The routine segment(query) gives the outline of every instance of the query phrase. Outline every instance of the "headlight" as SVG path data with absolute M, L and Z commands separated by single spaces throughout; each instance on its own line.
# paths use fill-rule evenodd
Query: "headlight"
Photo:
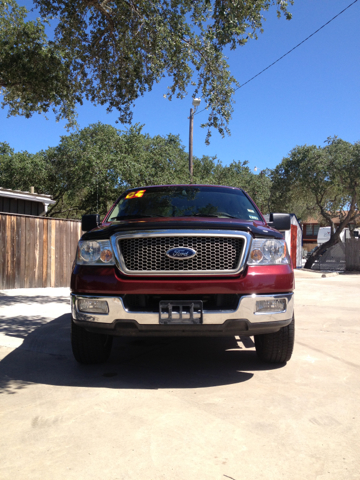
M 77 255 L 77 264 L 82 265 L 114 265 L 114 257 L 112 249 L 109 240 L 99 240 L 97 241 L 79 241 Z
M 248 265 L 265 265 L 286 264 L 290 264 L 290 259 L 288 254 L 285 240 L 269 239 L 254 239 L 251 248 L 248 260 Z

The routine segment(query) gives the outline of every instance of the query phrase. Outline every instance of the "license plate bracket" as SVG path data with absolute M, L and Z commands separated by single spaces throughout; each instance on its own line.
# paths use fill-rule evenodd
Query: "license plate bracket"
M 164 300 L 159 302 L 159 324 L 202 324 L 203 320 L 203 301 L 172 301 Z

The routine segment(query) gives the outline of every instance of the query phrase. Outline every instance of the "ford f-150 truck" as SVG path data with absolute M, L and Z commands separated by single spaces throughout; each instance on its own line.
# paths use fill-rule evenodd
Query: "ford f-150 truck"
M 71 298 L 72 320 L 71 336 L 73 353 L 78 362 L 86 364 L 105 362 L 109 357 L 114 335 L 167 336 L 254 336 L 257 355 L 264 361 L 274 363 L 285 363 L 291 358 L 294 342 L 294 276 L 290 257 L 282 235 L 278 230 L 290 229 L 290 216 L 286 214 L 271 214 L 268 224 L 252 199 L 240 188 L 205 185 L 169 185 L 165 186 L 148 186 L 128 190 L 117 200 L 101 223 L 98 215 L 85 215 L 82 220 L 83 235 L 79 242 L 71 280 Z

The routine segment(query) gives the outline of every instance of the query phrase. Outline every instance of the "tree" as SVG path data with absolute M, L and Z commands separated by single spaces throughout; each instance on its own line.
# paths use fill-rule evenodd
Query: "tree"
M 31 117 L 34 112 L 45 113 L 52 107 L 58 118 L 66 118 L 70 127 L 75 124 L 75 104 L 82 101 L 81 94 L 76 93 L 76 86 L 72 80 L 71 61 L 64 48 L 55 42 L 48 41 L 45 32 L 47 20 L 25 21 L 28 12 L 25 7 L 19 7 L 14 0 L 0 0 L 0 92 L 3 96 L 2 107 L 9 106 L 9 115 L 23 115 L 27 118 Z
M 289 209 L 304 219 L 308 216 L 315 215 L 322 217 L 325 224 L 331 226 L 333 232 L 329 241 L 321 245 L 309 258 L 304 267 L 309 268 L 324 251 L 340 241 L 340 234 L 350 221 L 358 221 L 360 217 L 359 197 L 360 193 L 360 143 L 351 144 L 335 137 L 328 137 L 326 147 L 309 146 L 305 145 L 294 148 L 287 157 L 275 169 L 272 173 L 272 180 L 273 204 L 280 212 Z M 332 219 L 336 217 L 339 218 L 339 224 L 336 230 Z
M 248 161 L 233 161 L 229 166 L 224 166 L 216 156 L 212 157 L 205 156 L 194 159 L 194 183 L 233 186 L 243 188 L 252 198 L 263 213 L 269 212 L 269 204 L 271 185 L 271 181 L 268 170 L 264 170 L 258 175 L 253 174 L 248 166 Z
M 53 217 L 78 218 L 83 214 L 98 212 L 103 216 L 111 205 L 126 188 L 156 184 L 187 183 L 190 177 L 187 170 L 188 158 L 178 136 L 172 135 L 151 137 L 142 133 L 142 126 L 136 125 L 123 132 L 111 126 L 98 123 L 61 138 L 59 145 L 34 154 L 23 152 L 15 153 L 7 143 L 0 143 L 0 185 L 6 188 L 28 190 L 31 184 L 39 194 L 51 194 L 57 203 L 49 207 L 47 215 Z
M 0 186 L 4 188 L 29 191 L 31 186 L 34 186 L 38 192 L 47 193 L 48 188 L 49 166 L 46 160 L 41 152 L 36 154 L 31 154 L 26 151 L 15 153 L 13 149 L 6 143 L 0 143 Z
M 248 166 L 248 161 L 240 162 L 233 161 L 227 168 L 227 173 L 228 185 L 240 187 L 246 190 L 258 206 L 262 213 L 269 213 L 269 205 L 271 185 L 272 183 L 269 174 L 269 170 L 263 170 L 257 175 L 253 173 Z
M 122 178 L 126 185 L 134 187 L 161 184 L 189 183 L 188 160 L 188 155 L 180 141 L 179 136 L 171 134 L 164 136 L 157 135 L 153 137 L 147 134 L 142 133 L 143 126 L 137 124 L 126 131 L 122 133 L 123 149 L 123 154 L 128 160 L 126 164 L 126 168 L 122 168 Z
M 231 117 L 234 89 L 238 84 L 231 74 L 223 52 L 226 47 L 233 49 L 244 44 L 251 38 L 257 38 L 257 32 L 262 31 L 263 12 L 275 5 L 279 18 L 283 12 L 287 19 L 292 18 L 287 7 L 294 0 L 175 0 L 170 2 L 166 0 L 75 0 L 68 2 L 61 0 L 32 0 L 42 16 L 39 20 L 26 22 L 26 8 L 20 8 L 14 0 L 0 0 L 0 86 L 4 94 L 3 105 L 9 105 L 9 114 L 31 116 L 33 112 L 46 112 L 52 107 L 60 118 L 67 118 L 73 125 L 76 105 L 86 99 L 96 104 L 107 105 L 107 110 L 118 109 L 120 122 L 126 123 L 132 119 L 131 108 L 135 100 L 151 89 L 155 83 L 167 76 L 170 85 L 164 94 L 170 100 L 175 96 L 183 98 L 189 87 L 193 87 L 193 97 L 200 93 L 209 111 L 208 120 L 203 126 L 216 128 L 223 136 Z M 55 35 L 52 41 L 45 36 L 45 24 L 55 18 Z
M 58 201 L 49 211 L 49 215 L 56 216 L 78 217 L 85 213 L 99 212 L 103 216 L 112 204 L 126 188 L 156 184 L 177 183 L 186 182 L 188 178 L 187 168 L 187 157 L 178 137 L 173 135 L 151 137 L 142 133 L 142 126 L 136 125 L 123 132 L 111 126 L 99 123 L 90 126 L 70 135 L 62 137 L 59 145 L 46 152 L 48 162 L 52 164 L 55 177 L 52 183 L 54 199 Z
M 37 153 L 19 152 L 15 153 L 7 143 L 0 143 L 0 185 L 6 188 L 28 190 L 31 184 L 39 194 L 51 194 L 56 203 L 49 207 L 47 215 L 54 217 L 79 218 L 82 214 L 97 212 L 104 215 L 113 202 L 128 188 L 158 184 L 189 184 L 188 156 L 178 136 L 171 134 L 164 136 L 157 135 L 152 137 L 142 132 L 143 126 L 137 124 L 122 132 L 109 125 L 98 123 L 61 138 L 59 145 Z M 194 183 L 205 184 L 219 184 L 245 188 L 261 208 L 267 204 L 269 195 L 268 177 L 264 175 L 254 175 L 245 162 L 234 162 L 226 167 L 215 157 L 204 156 L 200 158 L 194 158 Z
M 90 126 L 70 135 L 61 137 L 59 145 L 49 149 L 44 153 L 51 168 L 52 175 L 50 180 L 52 196 L 57 203 L 49 209 L 49 216 L 73 218 L 79 217 L 83 214 L 97 212 L 103 214 L 107 211 L 110 202 L 116 198 L 123 184 L 119 174 L 123 163 L 121 155 L 122 143 L 118 130 L 111 126 L 98 123 Z

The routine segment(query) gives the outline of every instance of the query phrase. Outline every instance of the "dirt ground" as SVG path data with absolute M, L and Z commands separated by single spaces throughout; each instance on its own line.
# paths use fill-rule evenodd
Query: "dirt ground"
M 258 361 L 251 338 L 187 339 L 116 339 L 110 361 L 102 366 L 81 366 L 76 363 L 71 353 L 68 289 L 0 291 L 0 476 L 2 480 L 26 479 L 187 480 L 281 480 L 360 480 L 360 437 L 359 433 L 360 363 L 360 275 L 322 276 L 318 273 L 298 271 L 296 275 L 296 344 L 292 359 L 284 366 L 270 366 Z

